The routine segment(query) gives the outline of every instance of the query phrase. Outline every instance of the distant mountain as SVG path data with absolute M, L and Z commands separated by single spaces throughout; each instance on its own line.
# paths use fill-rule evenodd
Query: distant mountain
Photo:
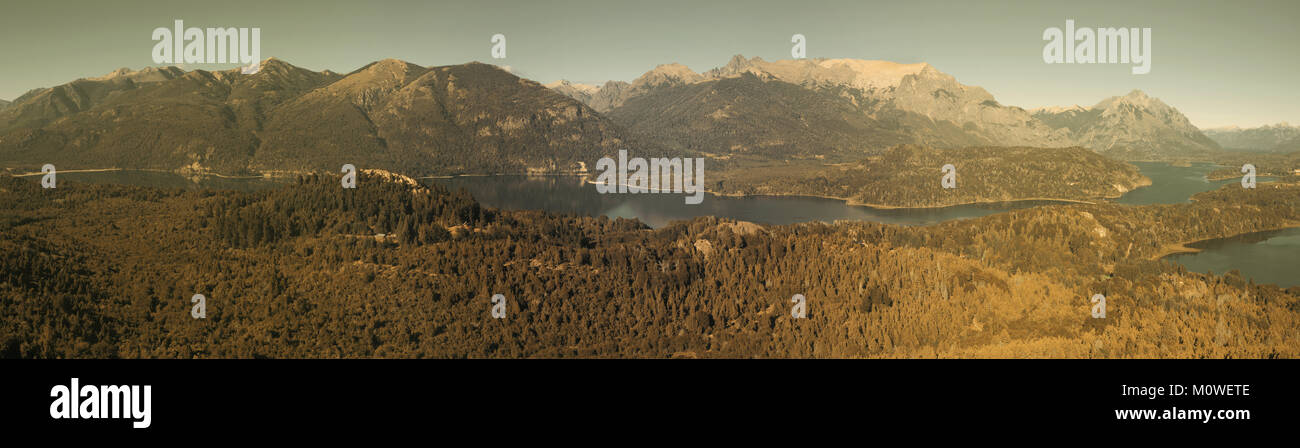
M 769 62 L 757 57 L 748 59 L 741 55 L 735 55 L 726 65 L 709 71 L 705 75 L 710 78 L 734 77 L 746 73 L 775 78 L 810 88 L 847 87 L 865 91 L 884 90 L 899 86 L 907 75 L 917 75 L 931 68 L 927 63 L 903 64 L 886 61 L 845 59 L 827 59 L 823 58 L 773 61 Z
M 1139 91 L 1101 101 L 1092 107 L 1050 108 L 1030 112 L 1018 107 L 1002 105 L 984 89 L 960 83 L 929 65 L 846 59 L 812 59 L 769 61 L 737 55 L 723 66 L 698 74 L 679 64 L 660 65 L 630 83 L 611 81 L 600 87 L 555 83 L 555 89 L 608 115 L 643 138 L 661 138 L 671 146 L 721 154 L 767 148 L 779 153 L 782 146 L 803 145 L 787 156 L 829 156 L 878 151 L 903 142 L 938 148 L 981 146 L 1085 147 L 1121 158 L 1147 159 L 1200 155 L 1220 148 L 1176 109 Z M 760 102 L 734 96 L 743 93 L 773 104 L 790 104 L 797 108 L 786 115 Z M 806 94 L 787 88 L 790 84 L 815 94 Z M 723 81 L 750 77 L 738 84 Z
M 472 172 L 568 171 L 582 168 L 625 144 L 614 126 L 584 104 L 494 66 L 476 63 L 428 68 L 395 60 L 378 61 L 346 75 L 308 70 L 271 58 L 253 75 L 243 75 L 239 70 L 186 72 L 174 67 L 138 71 L 120 70 L 109 75 L 31 92 L 0 112 L 0 162 L 26 164 L 56 163 L 71 167 L 122 167 L 229 173 L 263 173 L 277 171 L 337 170 L 344 163 L 421 175 Z
M 0 113 L 0 131 L 15 127 L 39 127 L 65 116 L 88 110 L 121 93 L 159 82 L 168 80 L 181 76 L 184 72 L 174 67 L 168 67 L 159 69 L 149 68 L 136 72 L 123 68 L 97 78 L 80 79 L 70 83 L 50 88 L 41 88 L 30 91 L 16 99 Z
M 966 86 L 926 64 L 900 64 L 891 62 L 842 59 L 787 60 L 771 62 L 737 55 L 727 65 L 699 74 L 680 64 L 662 64 L 631 82 L 611 81 L 600 87 L 560 82 L 550 84 L 555 90 L 583 102 L 609 116 L 641 138 L 659 140 L 671 147 L 719 155 L 738 154 L 761 154 L 774 157 L 857 157 L 905 142 L 942 148 L 978 145 L 1029 145 L 1059 147 L 1073 143 L 1066 132 L 1052 129 L 1034 120 L 1024 109 L 1000 105 L 982 88 Z
M 580 84 L 572 84 L 566 81 L 560 81 L 547 85 L 558 91 L 583 102 L 599 112 L 606 113 L 624 104 L 628 99 L 649 93 L 655 89 L 673 87 L 704 81 L 702 76 L 691 71 L 688 67 L 678 64 L 665 64 L 648 71 L 630 83 L 621 81 L 610 81 L 600 87 Z
M 46 163 L 79 168 L 124 167 L 241 174 L 330 170 L 346 163 L 413 174 L 568 172 L 589 168 L 599 158 L 629 147 L 643 156 L 704 154 L 728 168 L 737 160 L 782 161 L 802 159 L 849 163 L 904 143 L 940 149 L 979 146 L 1085 147 L 1122 159 L 1184 157 L 1219 148 L 1175 109 L 1138 91 L 1091 106 L 1030 111 L 1000 104 L 982 88 L 964 85 L 929 65 L 843 59 L 768 61 L 737 56 L 721 67 L 699 74 L 680 64 L 659 65 L 631 82 L 608 82 L 601 86 L 560 82 L 545 86 L 490 65 L 475 63 L 430 68 L 392 59 L 375 62 L 346 75 L 304 69 L 274 58 L 262 62 L 258 73 L 150 68 L 138 71 L 120 69 L 106 75 L 28 92 L 0 111 L 0 163 L 30 166 Z
M 1300 151 L 1300 136 L 1298 136 L 1282 142 L 1277 145 L 1273 150 L 1280 152 L 1293 152 Z
M 1300 150 L 1300 127 L 1292 126 L 1284 122 L 1273 125 L 1267 125 L 1255 128 L 1226 127 L 1202 130 L 1206 136 L 1213 140 L 1225 149 L 1232 150 L 1257 151 L 1289 151 Z
M 10 102 L 5 100 L 0 100 L 0 110 L 1 110 L 5 108 L 10 105 Z
M 578 100 L 586 104 L 590 104 L 595 94 L 601 90 L 600 86 L 576 83 L 572 83 L 568 81 L 562 80 L 543 85 L 546 87 Z
M 737 54 L 726 66 L 706 72 L 705 77 L 730 77 L 745 73 L 781 80 L 815 90 L 829 92 L 848 98 L 869 115 L 905 113 L 921 117 L 936 124 L 945 123 L 962 130 L 968 138 L 981 144 L 1006 145 L 1029 145 L 1049 147 L 1068 146 L 1072 143 L 1064 133 L 1056 132 L 1034 121 L 1024 109 L 1000 105 L 985 89 L 959 84 L 953 76 L 943 73 L 926 63 L 902 64 L 886 61 L 843 59 L 805 59 L 768 62 L 758 57 L 747 59 Z M 939 143 L 952 138 L 944 138 L 930 144 Z
M 1207 137 L 1176 109 L 1135 89 L 1127 95 L 1108 98 L 1089 108 L 1078 107 L 1038 109 L 1032 112 L 1034 118 L 1054 129 L 1067 131 L 1077 144 L 1107 154 L 1126 159 L 1139 159 L 1198 154 L 1219 150 L 1219 145 Z
M 678 83 L 657 88 L 633 98 L 607 113 L 612 119 L 643 139 L 656 138 L 673 149 L 706 154 L 716 159 L 734 156 L 753 156 L 768 159 L 835 157 L 859 157 L 868 152 L 915 140 L 894 126 L 863 113 L 851 100 L 829 93 L 811 90 L 782 81 L 762 79 L 747 73 L 739 77 L 718 79 L 697 83 Z

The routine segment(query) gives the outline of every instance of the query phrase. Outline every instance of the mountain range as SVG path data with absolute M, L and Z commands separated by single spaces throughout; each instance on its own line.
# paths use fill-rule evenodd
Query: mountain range
M 1287 123 L 1283 122 L 1273 125 L 1269 125 L 1253 128 L 1227 127 L 1208 129 L 1204 130 L 1205 135 L 1227 150 L 1284 152 L 1300 151 L 1300 127 L 1293 126 Z
M 855 162 L 904 143 L 940 149 L 999 146 L 1062 148 L 1080 146 L 1122 159 L 1183 158 L 1220 148 L 1174 108 L 1139 91 L 1106 99 L 1093 106 L 1028 110 L 998 103 L 984 88 L 962 84 L 930 65 L 844 59 L 765 60 L 737 55 L 723 66 L 699 74 L 680 64 L 659 65 L 631 82 L 612 81 L 599 86 L 560 81 L 545 86 L 482 62 L 428 68 L 393 59 L 374 62 L 347 74 L 304 69 L 274 58 L 262 62 L 259 72 L 184 70 L 174 67 L 125 70 L 26 93 L 0 110 L 0 164 L 35 166 L 46 163 L 73 168 L 151 168 L 193 173 L 268 174 L 338 169 L 344 163 L 421 175 L 582 171 L 603 156 L 630 147 L 641 156 L 700 155 L 714 158 L 721 169 L 738 159 Z
M 1218 144 L 1207 137 L 1180 112 L 1156 98 L 1150 97 L 1138 89 L 1123 96 L 1107 98 L 1088 108 L 1078 107 L 1037 109 L 1033 111 L 1033 117 L 1055 129 L 1068 130 L 1076 145 L 1128 159 L 1147 159 L 1173 155 L 1186 156 L 1220 149 Z
M 23 164 L 53 163 L 70 167 L 119 167 L 244 174 L 336 170 L 343 164 L 397 170 L 414 175 L 483 172 L 572 171 L 633 142 L 622 139 L 620 130 L 584 104 L 492 65 L 476 63 L 428 68 L 393 59 L 378 61 L 347 74 L 310 71 L 273 58 L 263 62 L 257 74 L 245 75 L 238 70 L 186 72 L 173 67 L 137 71 L 119 70 L 100 78 L 85 79 L 25 94 L 0 112 L 0 162 Z
M 1001 104 L 982 87 L 964 85 L 926 63 L 909 64 L 849 59 L 810 59 L 770 61 L 737 55 L 724 66 L 698 74 L 679 64 L 659 65 L 630 83 L 614 81 L 598 86 L 559 81 L 548 86 L 605 113 L 636 134 L 664 138 L 667 145 L 688 149 L 710 148 L 714 151 L 764 152 L 765 148 L 795 156 L 807 155 L 804 146 L 821 156 L 875 152 L 902 142 L 943 148 L 987 145 L 1053 147 L 1082 146 L 1099 152 L 1137 158 L 1185 156 L 1220 149 L 1176 109 L 1140 91 L 1105 99 L 1093 106 L 1029 110 Z M 820 128 L 810 134 L 790 133 L 786 130 Z M 744 123 L 749 117 L 764 117 L 761 122 Z M 763 101 L 754 101 L 754 93 L 763 90 Z

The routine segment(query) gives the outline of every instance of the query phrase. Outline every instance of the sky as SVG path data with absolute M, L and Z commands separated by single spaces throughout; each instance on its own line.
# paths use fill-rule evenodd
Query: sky
M 1250 127 L 1285 121 L 1300 125 L 1300 59 L 1295 48 L 1300 39 L 1300 1 L 964 1 L 896 0 L 891 1 L 747 0 L 539 1 L 535 0 L 405 1 L 366 1 L 238 0 L 203 2 L 161 1 L 8 1 L 0 15 L 0 99 L 11 100 L 29 90 L 105 74 L 123 66 L 134 69 L 157 65 L 152 61 L 153 30 L 183 19 L 187 27 L 261 28 L 261 57 L 275 57 L 305 68 L 346 73 L 379 59 L 397 58 L 429 67 L 479 61 L 509 66 L 518 75 L 544 83 L 560 79 L 588 82 L 632 79 L 660 64 L 677 62 L 699 72 L 726 64 L 733 55 L 758 56 L 768 60 L 789 59 L 793 33 L 807 36 L 807 57 L 874 59 L 904 63 L 927 62 L 964 84 L 984 87 L 1002 104 L 1024 107 L 1088 105 L 1138 88 L 1179 109 L 1201 128 L 1235 125 Z M 1064 28 L 1068 18 L 1079 27 L 1135 27 L 1152 29 L 1152 61 L 1150 74 L 1133 75 L 1128 64 L 1048 64 L 1043 61 L 1044 29 Z M 492 35 L 506 35 L 506 59 L 492 60 Z M 176 65 L 186 69 L 230 69 L 236 64 Z

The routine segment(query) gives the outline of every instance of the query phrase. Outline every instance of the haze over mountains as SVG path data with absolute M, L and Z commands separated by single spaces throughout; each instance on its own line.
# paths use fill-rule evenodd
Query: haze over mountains
M 1140 90 L 1134 90 L 1126 95 L 1104 99 L 1090 108 L 1074 107 L 1059 109 L 1037 109 L 1032 113 L 1035 118 L 1055 129 L 1068 130 L 1076 144 L 1101 152 L 1114 154 L 1123 158 L 1134 159 L 1158 158 L 1169 155 L 1187 155 L 1219 149 L 1219 145 L 1207 137 L 1176 109 L 1155 98 L 1148 96 Z
M 1084 147 L 1122 159 L 1184 158 L 1220 148 L 1174 108 L 1139 91 L 1106 99 L 1093 106 L 1029 110 L 1000 104 L 981 87 L 964 85 L 929 65 L 846 59 L 767 60 L 736 56 L 723 66 L 699 74 L 680 64 L 661 65 L 630 82 L 612 81 L 598 87 L 561 81 L 545 86 L 485 63 L 427 67 L 391 59 L 375 62 L 348 74 L 307 70 L 271 57 L 256 74 L 244 75 L 238 70 L 189 72 L 173 67 L 120 71 L 29 92 L 0 110 L 0 163 L 38 166 L 46 162 L 71 168 L 151 168 L 195 173 L 256 174 L 335 170 L 345 162 L 417 175 L 580 171 L 601 157 L 629 147 L 641 155 L 705 155 L 718 161 L 807 159 L 852 163 L 904 143 L 943 149 L 979 146 Z
M 1219 149 L 1177 110 L 1139 91 L 1103 100 L 1094 106 L 1027 111 L 1019 107 L 1002 105 L 981 87 L 964 85 L 929 65 L 846 59 L 811 59 L 771 61 L 737 55 L 724 66 L 700 74 L 678 64 L 660 65 L 630 83 L 613 81 L 599 87 L 561 81 L 547 85 L 604 112 L 637 134 L 673 135 L 689 124 L 695 135 L 734 136 L 733 140 L 742 140 L 740 129 L 757 133 L 748 142 L 718 142 L 719 138 L 670 139 L 669 145 L 686 148 L 729 143 L 740 151 L 762 151 L 766 148 L 799 145 L 792 140 L 806 138 L 779 131 L 819 126 L 824 132 L 812 136 L 810 146 L 827 149 L 822 153 L 849 153 L 879 150 L 902 142 L 941 147 L 957 147 L 986 145 L 1055 147 L 1084 146 L 1100 152 L 1140 158 L 1177 156 Z M 763 103 L 747 100 L 757 90 L 766 90 L 767 104 L 784 103 L 793 106 L 792 112 L 778 117 Z M 751 125 L 734 123 L 754 114 L 766 117 L 762 123 Z M 806 152 L 796 148 L 794 156 Z
M 1287 152 L 1294 151 L 1300 151 L 1300 128 L 1284 122 L 1273 125 L 1269 125 L 1253 128 L 1228 127 L 1208 129 L 1202 131 L 1226 150 Z

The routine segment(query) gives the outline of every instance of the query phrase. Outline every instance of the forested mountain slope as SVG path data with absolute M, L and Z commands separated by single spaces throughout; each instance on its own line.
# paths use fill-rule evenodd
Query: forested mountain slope
M 610 122 L 579 102 L 493 66 L 478 63 L 428 68 L 396 60 L 379 61 L 346 75 L 302 69 L 276 59 L 268 59 L 256 74 L 246 75 L 237 70 L 184 72 L 174 68 L 131 72 L 121 71 L 102 79 L 82 80 L 28 94 L 0 112 L 0 164 L 33 168 L 49 162 L 63 168 L 129 168 L 179 170 L 189 173 L 253 174 L 316 171 L 337 172 L 345 162 L 364 168 L 385 168 L 413 175 L 497 172 L 571 172 L 630 144 Z M 636 144 L 646 155 L 659 155 L 652 143 Z

